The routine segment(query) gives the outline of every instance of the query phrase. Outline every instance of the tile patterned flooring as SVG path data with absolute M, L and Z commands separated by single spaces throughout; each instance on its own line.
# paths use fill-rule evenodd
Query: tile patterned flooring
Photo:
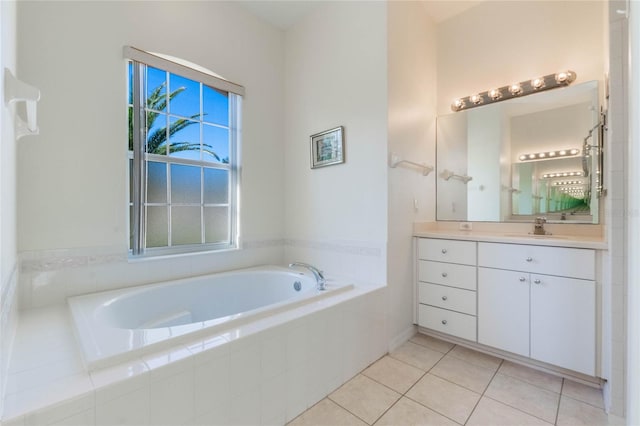
M 607 415 L 603 409 L 602 394 L 600 390 L 532 369 L 424 335 L 418 334 L 394 352 L 380 359 L 318 403 L 290 422 L 290 426 L 315 425 L 559 425 L 594 425 L 623 424 L 623 419 Z

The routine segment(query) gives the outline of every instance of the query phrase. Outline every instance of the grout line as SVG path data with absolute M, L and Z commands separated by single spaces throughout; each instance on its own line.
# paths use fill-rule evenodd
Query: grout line
M 558 400 L 558 405 L 556 410 L 556 414 L 555 418 L 554 425 L 557 425 L 559 414 L 560 405 L 562 398 L 563 395 L 562 394 L 563 388 L 564 390 L 565 379 L 563 378 L 562 380 L 560 392 Z
M 491 378 L 488 382 L 483 391 L 480 395 L 480 397 L 471 411 L 468 416 L 464 423 L 466 425 L 472 416 L 480 402 L 485 395 L 486 391 L 489 387 L 491 383 L 494 379 L 501 367 L 505 359 L 501 359 L 499 364 L 492 376 Z

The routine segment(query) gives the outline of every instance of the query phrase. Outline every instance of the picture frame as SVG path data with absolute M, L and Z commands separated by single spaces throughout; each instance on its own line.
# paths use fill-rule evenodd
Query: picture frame
M 315 134 L 310 136 L 311 150 L 311 168 L 313 169 L 343 163 L 345 162 L 344 147 L 344 128 L 341 126 Z

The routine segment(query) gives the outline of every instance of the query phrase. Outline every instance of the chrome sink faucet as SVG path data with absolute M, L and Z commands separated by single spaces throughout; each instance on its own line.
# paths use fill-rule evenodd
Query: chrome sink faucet
M 544 225 L 547 221 L 548 220 L 544 217 L 536 217 L 534 223 L 534 230 L 533 234 L 536 235 L 548 235 L 547 231 L 544 229 Z
M 316 280 L 317 288 L 318 290 L 322 291 L 326 290 L 326 283 L 325 278 L 322 271 L 311 265 L 306 263 L 298 262 L 294 262 L 289 264 L 289 268 L 296 267 L 300 267 L 305 268 L 312 272 Z

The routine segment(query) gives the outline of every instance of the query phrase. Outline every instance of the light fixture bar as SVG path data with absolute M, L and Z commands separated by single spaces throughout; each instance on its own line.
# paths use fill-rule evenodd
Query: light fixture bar
M 585 174 L 581 171 L 566 171 L 562 172 L 547 173 L 542 176 L 545 179 L 561 178 L 568 177 L 581 177 Z
M 585 183 L 581 180 L 573 180 L 571 181 L 562 181 L 554 182 L 553 185 L 556 186 L 578 185 L 582 185 Z
M 506 100 L 556 88 L 570 85 L 576 78 L 576 73 L 572 71 L 564 71 L 529 80 L 495 89 L 488 90 L 484 92 L 457 99 L 451 104 L 451 109 L 455 112 L 472 108 L 483 105 Z
M 523 154 L 518 157 L 520 161 L 533 161 L 544 160 L 574 156 L 579 154 L 581 150 L 573 148 L 575 149 L 564 149 L 560 150 L 543 152 L 537 153 Z

